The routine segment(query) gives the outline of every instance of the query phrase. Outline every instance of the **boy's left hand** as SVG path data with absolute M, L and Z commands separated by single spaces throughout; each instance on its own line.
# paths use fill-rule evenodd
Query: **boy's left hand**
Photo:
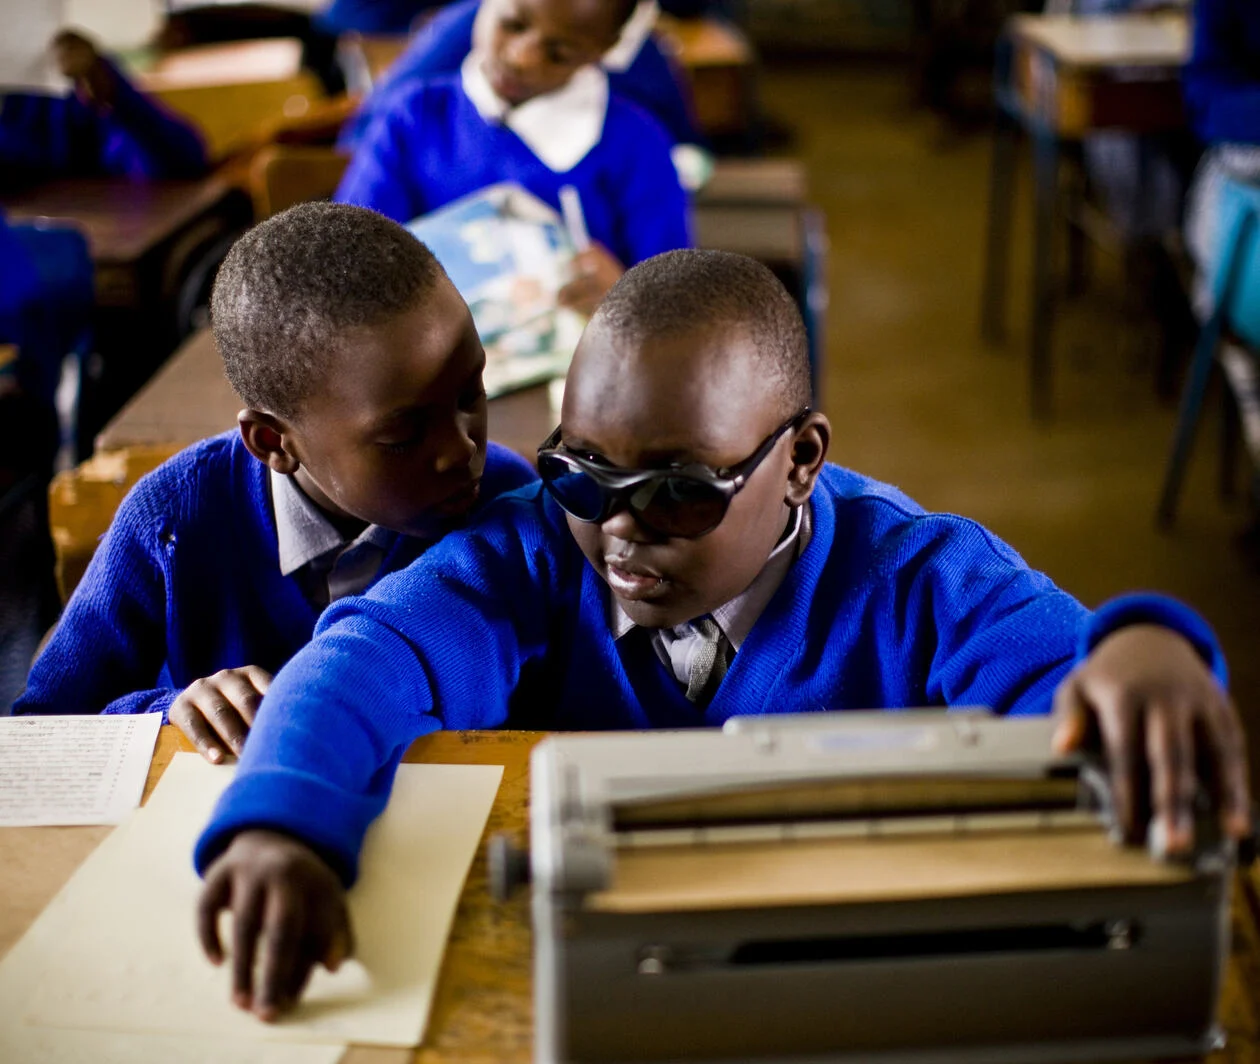
M 589 317 L 593 314 L 599 303 L 624 272 L 624 267 L 609 251 L 600 245 L 593 243 L 588 249 L 576 255 L 573 260 L 574 279 L 559 292 L 558 299 L 561 305 L 578 311 Z
M 1175 631 L 1158 625 L 1132 625 L 1108 635 L 1059 685 L 1053 706 L 1058 722 L 1054 739 L 1056 753 L 1067 753 L 1080 749 L 1096 734 L 1101 740 L 1110 770 L 1115 815 L 1127 843 L 1142 840 L 1149 811 L 1165 843 L 1162 850 L 1170 856 L 1188 854 L 1194 843 L 1194 803 L 1201 765 L 1205 784 L 1218 798 L 1222 830 L 1230 837 L 1241 840 L 1251 832 L 1249 786 L 1243 730 L 1234 705 L 1193 646 Z M 1149 777 L 1149 797 L 1144 792 Z

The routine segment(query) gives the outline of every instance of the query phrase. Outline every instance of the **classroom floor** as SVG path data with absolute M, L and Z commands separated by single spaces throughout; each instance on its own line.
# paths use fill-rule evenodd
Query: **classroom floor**
M 1036 425 L 1029 416 L 1026 323 L 1030 231 L 1029 170 L 1021 170 L 1008 339 L 1002 349 L 988 349 L 979 340 L 978 317 L 990 143 L 988 137 L 945 138 L 929 115 L 911 105 L 908 72 L 866 62 L 838 60 L 830 64 L 770 63 L 762 88 L 769 116 L 795 128 L 795 140 L 785 149 L 806 160 L 812 197 L 826 212 L 831 245 L 825 409 L 833 424 L 833 459 L 899 486 L 928 508 L 959 512 L 983 522 L 1090 606 L 1126 589 L 1156 588 L 1176 594 L 1202 611 L 1217 628 L 1231 663 L 1233 692 L 1250 729 L 1252 776 L 1260 785 L 1260 562 L 1235 542 L 1249 521 L 1241 504 L 1223 505 L 1216 491 L 1218 405 L 1211 402 L 1173 533 L 1161 534 L 1154 529 L 1153 516 L 1176 408 L 1155 398 L 1153 359 L 1119 313 L 1115 265 L 1098 255 L 1098 280 L 1089 294 L 1068 308 L 1056 337 L 1054 415 L 1049 424 Z

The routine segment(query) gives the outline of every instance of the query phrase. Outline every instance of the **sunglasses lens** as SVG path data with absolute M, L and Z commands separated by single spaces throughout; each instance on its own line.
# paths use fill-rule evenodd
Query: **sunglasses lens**
M 598 519 L 602 511 L 604 495 L 603 490 L 593 477 L 558 455 L 540 455 L 538 462 L 539 474 L 555 500 L 565 511 L 582 521 L 593 521 Z
M 630 505 L 646 525 L 665 535 L 685 537 L 701 535 L 713 529 L 724 517 L 728 499 L 714 486 L 689 477 L 667 476 L 646 483 L 630 497 Z

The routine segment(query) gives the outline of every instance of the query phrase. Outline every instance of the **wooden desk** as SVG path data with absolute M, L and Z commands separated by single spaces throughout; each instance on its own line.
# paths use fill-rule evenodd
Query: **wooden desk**
M 1091 17 L 1021 15 L 1010 20 L 999 47 L 995 85 L 999 120 L 995 135 L 982 309 L 982 331 L 986 340 L 997 343 L 1003 335 L 1013 193 L 1014 143 L 1021 129 L 1031 135 L 1034 151 L 1034 244 L 1029 348 L 1031 398 L 1034 415 L 1047 416 L 1051 403 L 1051 351 L 1055 293 L 1053 241 L 1061 144 L 1106 130 L 1145 134 L 1169 133 L 1185 126 L 1179 72 L 1189 53 L 1188 23 L 1184 15 L 1134 15 Z
M 115 178 L 58 180 L 0 197 L 0 205 L 14 221 L 55 223 L 79 229 L 86 236 L 96 270 L 97 301 L 102 306 L 139 308 L 159 293 L 152 292 L 153 281 L 160 283 L 164 274 L 178 273 L 178 264 L 169 260 L 185 248 L 188 252 L 225 232 L 239 219 L 231 210 L 232 185 L 212 176 L 201 180 L 141 182 Z M 144 275 L 147 267 L 157 268 L 157 278 Z
M 358 1047 L 349 1050 L 341 1064 L 391 1064 L 410 1059 L 422 1064 L 471 1061 L 480 1064 L 528 1064 L 532 1059 L 531 936 L 526 892 L 501 906 L 489 896 L 483 847 L 474 861 L 460 901 L 440 975 L 425 1044 L 413 1054 Z M 78 866 L 111 829 L 105 827 L 0 829 L 0 939 L 0 955 L 7 951 Z M 503 779 L 482 840 L 497 832 L 508 832 L 525 842 L 529 793 L 528 756 L 542 734 L 515 732 L 448 732 L 431 735 L 414 743 L 405 760 L 438 763 L 500 764 L 505 766 Z M 1240 878 L 1233 915 L 1234 944 L 1221 999 L 1220 1018 L 1229 1039 L 1226 1049 L 1207 1058 L 1220 1064 L 1260 1060 L 1260 874 L 1253 870 L 1246 879 Z M 163 728 L 146 787 L 146 799 L 176 750 L 190 748 L 173 728 Z
M 673 55 L 686 74 L 690 83 L 697 126 L 710 138 L 737 135 L 751 137 L 758 124 L 759 111 L 755 56 L 749 41 L 737 27 L 725 21 L 710 18 L 676 19 L 666 15 L 660 18 L 655 32 L 662 49 Z
M 203 133 L 210 158 L 217 161 L 270 139 L 271 132 L 287 120 L 302 119 L 325 95 L 317 77 L 301 67 L 302 42 L 288 37 L 191 46 L 160 55 L 151 65 L 130 71 L 139 87 L 159 98 L 173 110 L 190 120 Z

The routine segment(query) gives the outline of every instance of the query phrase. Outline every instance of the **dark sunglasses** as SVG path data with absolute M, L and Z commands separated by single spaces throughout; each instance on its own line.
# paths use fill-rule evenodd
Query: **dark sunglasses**
M 566 513 L 585 523 L 602 523 L 621 510 L 628 509 L 642 528 L 667 537 L 696 538 L 713 530 L 723 520 L 732 498 L 741 490 L 784 433 L 798 426 L 811 410 L 807 406 L 770 434 L 748 458 L 733 466 L 715 470 L 698 463 L 679 468 L 636 470 L 613 468 L 567 451 L 560 442 L 561 430 L 558 426 L 538 450 L 538 471 L 547 490 Z

